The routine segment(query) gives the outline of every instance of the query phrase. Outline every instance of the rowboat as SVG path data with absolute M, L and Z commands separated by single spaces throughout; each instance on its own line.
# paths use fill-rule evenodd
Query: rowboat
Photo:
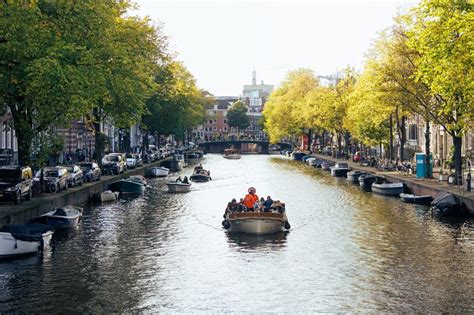
M 399 195 L 402 201 L 406 203 L 421 204 L 430 204 L 433 199 L 431 195 L 422 195 L 408 194 L 402 193 Z
M 58 208 L 52 211 L 46 213 L 41 216 L 45 218 L 47 225 L 57 228 L 63 228 L 73 226 L 77 224 L 82 216 L 82 208 L 73 206 L 65 206 L 67 207 Z
M 151 177 L 164 177 L 168 176 L 170 170 L 168 168 L 164 167 L 153 167 L 148 170 L 148 176 Z
M 169 193 L 172 193 L 189 192 L 191 187 L 191 183 L 172 182 L 168 182 L 167 184 Z
M 144 192 L 145 188 L 144 184 L 139 182 L 128 179 L 122 179 L 120 180 L 110 184 L 109 189 L 113 191 L 117 191 L 121 193 L 122 194 L 140 194 Z

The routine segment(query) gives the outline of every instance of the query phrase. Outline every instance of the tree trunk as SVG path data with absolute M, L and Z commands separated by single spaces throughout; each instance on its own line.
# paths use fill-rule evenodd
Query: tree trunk
M 12 110 L 13 126 L 12 130 L 15 130 L 15 135 L 17 140 L 18 152 L 18 162 L 20 166 L 29 166 L 31 162 L 30 158 L 31 150 L 31 146 L 33 138 L 33 129 L 32 125 L 28 122 L 29 118 L 26 113 L 17 112 Z M 13 141 L 12 143 L 12 149 L 13 147 Z
M 462 159 L 461 155 L 462 145 L 462 137 L 454 135 L 451 137 L 453 138 L 454 150 L 454 158 L 455 178 L 455 183 L 458 185 L 462 185 L 463 180 L 462 175 Z
M 93 111 L 94 117 L 94 122 L 95 150 L 95 157 L 97 162 L 100 167 L 102 167 L 102 150 L 103 150 L 101 141 L 102 141 L 101 137 L 100 136 L 101 132 L 100 128 L 101 120 L 100 109 L 96 107 Z
M 308 149 L 311 153 L 312 151 L 311 145 L 312 143 L 312 129 L 310 129 L 312 128 L 308 129 Z
M 393 115 L 391 112 L 389 120 L 389 127 L 390 131 L 389 138 L 389 158 L 391 163 L 393 160 Z
M 144 154 L 148 147 L 148 131 L 146 131 L 148 130 L 144 131 L 143 136 L 143 147 L 142 149 Z
M 345 158 L 348 159 L 349 157 L 349 140 L 350 136 L 349 132 L 345 131 L 347 132 L 344 132 L 345 149 Z
M 425 132 L 425 167 L 427 171 L 426 172 L 426 178 L 432 178 L 431 164 L 430 161 L 430 124 L 429 120 L 426 121 Z
M 403 162 L 405 157 L 404 156 L 404 146 L 406 143 L 406 117 L 402 115 L 400 123 L 398 130 L 399 130 L 400 152 L 399 150 L 400 161 Z

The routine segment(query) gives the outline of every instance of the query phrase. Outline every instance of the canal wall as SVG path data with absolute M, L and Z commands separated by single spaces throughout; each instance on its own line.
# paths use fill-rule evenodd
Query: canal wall
M 462 189 L 465 188 L 452 185 L 448 185 L 445 181 L 442 182 L 435 179 L 420 179 L 413 176 L 415 175 L 406 175 L 396 172 L 381 172 L 372 167 L 361 166 L 360 164 L 351 161 L 338 159 L 323 155 L 315 154 L 310 155 L 318 159 L 333 162 L 341 162 L 348 163 L 351 169 L 374 174 L 385 177 L 388 180 L 394 182 L 403 182 L 406 188 L 412 193 L 419 195 L 429 195 L 435 198 L 440 192 L 444 192 L 446 191 L 455 195 L 462 200 L 466 204 L 467 208 L 471 215 L 474 215 L 474 191 L 468 192 Z
M 67 205 L 82 205 L 92 200 L 93 196 L 106 190 L 111 183 L 131 175 L 144 175 L 152 167 L 160 166 L 164 162 L 171 160 L 171 158 L 167 158 L 153 163 L 147 164 L 141 167 L 129 170 L 120 175 L 110 176 L 101 176 L 101 180 L 96 182 L 86 183 L 81 186 L 68 188 L 68 190 L 53 194 L 52 193 L 44 194 L 34 198 L 30 201 L 24 201 L 19 205 L 4 204 L 0 205 L 0 227 L 7 224 L 22 224 L 35 217 L 37 217 L 55 208 Z

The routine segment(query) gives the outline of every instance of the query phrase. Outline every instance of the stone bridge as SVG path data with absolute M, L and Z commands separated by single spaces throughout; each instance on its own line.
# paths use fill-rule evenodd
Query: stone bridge
M 207 142 L 199 143 L 199 148 L 204 151 L 208 153 L 223 153 L 225 149 L 232 148 L 239 150 L 242 153 L 268 154 L 270 146 L 271 146 L 268 141 L 246 140 L 230 140 L 228 141 L 211 141 Z M 288 143 L 277 143 L 276 145 L 279 149 L 286 150 L 291 150 L 293 146 Z

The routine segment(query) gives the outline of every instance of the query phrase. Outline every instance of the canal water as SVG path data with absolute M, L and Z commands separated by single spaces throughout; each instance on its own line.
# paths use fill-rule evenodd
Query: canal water
M 218 155 L 209 155 L 201 162 L 209 169 L 213 180 L 207 183 L 194 183 L 191 193 L 174 195 L 166 193 L 165 179 L 151 180 L 144 196 L 103 205 L 86 207 L 83 220 L 77 228 L 56 233 L 52 249 L 39 256 L 0 262 L 0 312 L 51 312 L 55 313 L 82 312 L 303 312 L 474 312 L 474 222 L 470 220 L 441 220 L 433 217 L 427 208 L 403 204 L 399 200 L 362 192 L 358 187 L 343 180 L 330 177 L 325 171 L 311 168 L 283 157 L 248 155 L 239 160 L 227 160 Z M 249 186 L 256 186 L 258 196 L 268 196 L 286 202 L 288 217 L 292 227 L 289 232 L 268 236 L 232 235 L 220 227 L 225 204 L 233 198 L 243 197 Z M 181 173 L 188 176 L 192 169 L 187 169 Z

